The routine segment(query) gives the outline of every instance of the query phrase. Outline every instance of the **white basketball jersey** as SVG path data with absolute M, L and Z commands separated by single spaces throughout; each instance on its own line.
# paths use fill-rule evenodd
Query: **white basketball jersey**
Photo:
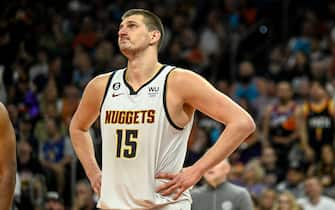
M 155 179 L 155 174 L 159 172 L 169 172 L 176 173 L 182 170 L 187 148 L 187 143 L 193 121 L 189 122 L 184 128 L 178 128 L 168 115 L 166 103 L 166 78 L 173 67 L 169 66 L 163 66 L 161 70 L 149 81 L 135 92 L 125 80 L 126 69 L 115 71 L 110 77 L 102 104 L 100 117 L 102 141 L 102 177 L 101 196 L 97 207 L 104 209 L 147 209 L 175 202 L 171 197 L 163 196 L 155 192 L 155 189 L 168 180 L 159 180 Z M 189 192 L 185 191 L 178 201 L 183 200 L 191 200 Z

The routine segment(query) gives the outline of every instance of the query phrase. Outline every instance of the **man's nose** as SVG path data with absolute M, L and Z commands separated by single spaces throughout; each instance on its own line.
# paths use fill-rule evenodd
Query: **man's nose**
M 119 28 L 118 35 L 121 36 L 127 35 L 127 31 L 126 28 L 121 28 L 120 30 Z

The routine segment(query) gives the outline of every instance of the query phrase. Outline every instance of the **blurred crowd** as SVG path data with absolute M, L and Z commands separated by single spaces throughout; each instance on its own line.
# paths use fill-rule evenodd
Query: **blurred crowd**
M 120 54 L 117 44 L 118 25 L 123 12 L 131 8 L 143 8 L 151 10 L 160 16 L 166 28 L 166 36 L 160 52 L 160 62 L 186 68 L 199 73 L 220 90 L 251 113 L 258 126 L 257 131 L 244 142 L 230 157 L 232 167 L 227 179 L 232 183 L 247 188 L 257 210 L 299 209 L 297 202 L 302 208 L 323 198 L 335 204 L 334 135 L 335 106 L 333 100 L 335 96 L 335 1 L 301 0 L 294 1 L 284 0 L 203 0 L 123 1 L 89 0 L 51 1 L 4 0 L 0 4 L 0 100 L 8 109 L 17 137 L 18 178 L 14 209 L 87 210 L 95 209 L 96 198 L 72 149 L 67 128 L 87 82 L 96 75 L 122 68 L 126 65 L 126 59 Z M 197 112 L 189 143 L 185 166 L 192 164 L 214 143 L 225 126 Z M 101 163 L 101 142 L 98 122 L 91 130 L 99 164 Z M 286 202 L 292 208 L 283 208 L 280 202 Z

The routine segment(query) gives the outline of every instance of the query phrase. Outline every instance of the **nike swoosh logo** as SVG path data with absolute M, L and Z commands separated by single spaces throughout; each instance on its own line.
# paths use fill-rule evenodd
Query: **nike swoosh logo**
M 124 93 L 114 93 L 113 92 L 112 97 L 116 97 L 122 95 L 124 95 Z

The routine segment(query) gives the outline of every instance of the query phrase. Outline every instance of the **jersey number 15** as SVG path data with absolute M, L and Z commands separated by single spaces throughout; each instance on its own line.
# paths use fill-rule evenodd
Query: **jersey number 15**
M 137 143 L 138 134 L 138 130 L 127 130 L 117 129 L 116 132 L 117 139 L 116 156 L 118 158 L 134 158 L 136 157 Z

